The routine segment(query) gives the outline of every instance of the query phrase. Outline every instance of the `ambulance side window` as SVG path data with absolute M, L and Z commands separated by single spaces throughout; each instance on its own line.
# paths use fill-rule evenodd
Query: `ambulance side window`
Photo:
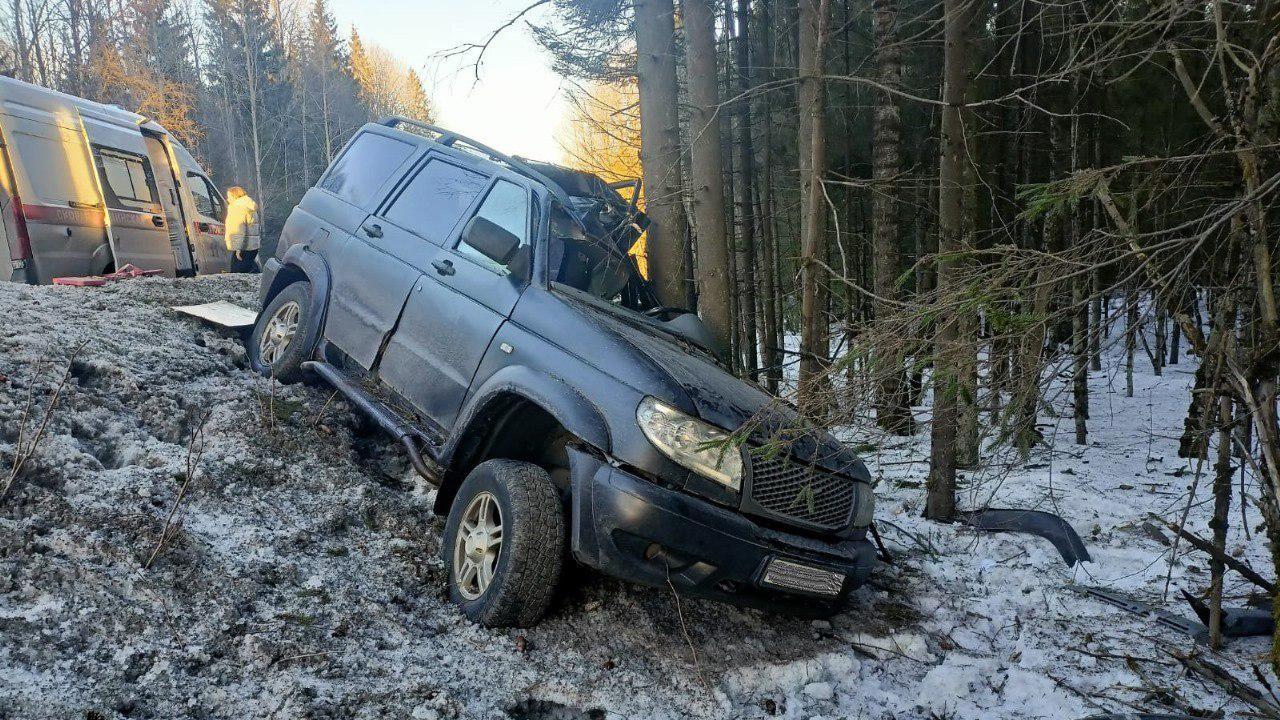
M 157 203 L 154 180 L 149 161 L 142 156 L 105 147 L 95 147 L 95 156 L 106 201 L 110 208 L 148 212 L 154 211 Z
M 212 186 L 208 179 L 198 173 L 188 172 L 189 187 L 193 198 L 196 204 L 198 213 L 203 216 L 215 219 L 222 219 L 224 215 L 222 198 Z
M 75 142 L 83 142 L 67 134 L 60 140 L 56 138 L 60 131 L 56 128 L 30 123 L 34 127 L 46 128 L 55 138 L 18 130 L 11 135 L 10 156 L 16 166 L 15 174 L 21 173 L 27 184 L 23 193 L 23 202 L 61 206 L 97 206 L 99 202 L 98 190 L 91 174 L 72 162 L 71 158 L 81 158 L 81 154 L 70 155 Z

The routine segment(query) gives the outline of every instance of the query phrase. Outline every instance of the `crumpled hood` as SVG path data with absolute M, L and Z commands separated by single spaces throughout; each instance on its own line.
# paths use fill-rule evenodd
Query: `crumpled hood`
M 721 428 L 734 431 L 749 423 L 754 424 L 749 437 L 754 444 L 789 441 L 792 454 L 801 460 L 811 460 L 823 468 L 869 482 L 870 477 L 863 463 L 852 450 L 825 431 L 814 428 L 805 429 L 797 410 L 787 402 L 771 395 L 760 387 L 734 376 L 704 355 L 684 350 L 677 341 L 668 339 L 658 330 L 642 330 L 605 310 L 574 301 L 584 318 L 627 343 L 644 359 L 682 388 L 702 419 Z M 600 369 L 615 374 L 625 373 L 625 369 L 605 367 Z

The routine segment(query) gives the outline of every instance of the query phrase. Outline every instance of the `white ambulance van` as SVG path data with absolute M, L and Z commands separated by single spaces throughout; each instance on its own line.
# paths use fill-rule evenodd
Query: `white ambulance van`
M 0 279 L 45 285 L 56 277 L 104 274 L 129 263 L 141 269 L 160 269 L 167 277 L 227 272 L 230 258 L 223 241 L 224 201 L 200 166 L 187 150 L 160 125 L 137 114 L 6 77 L 0 77 L 0 245 L 7 245 L 10 272 L 0 269 Z

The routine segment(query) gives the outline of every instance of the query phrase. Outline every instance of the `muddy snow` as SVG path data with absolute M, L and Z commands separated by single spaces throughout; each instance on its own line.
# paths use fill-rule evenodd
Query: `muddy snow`
M 1106 587 L 1190 618 L 1177 589 L 1201 592 L 1208 584 L 1207 558 L 1184 550 L 1172 561 L 1147 513 L 1178 519 L 1198 470 L 1175 453 L 1193 366 L 1185 361 L 1157 378 L 1139 366 L 1134 397 L 1125 398 L 1118 353 L 1108 353 L 1106 371 L 1093 374 L 1092 444 L 1073 444 L 1069 409 L 1041 418 L 1049 443 L 1026 459 L 997 455 L 989 468 L 965 477 L 962 504 L 1045 509 L 1063 514 L 1084 537 L 1094 561 L 1069 569 L 1045 540 L 941 526 L 920 520 L 928 437 L 880 443 L 865 456 L 876 475 L 883 535 L 896 558 L 832 620 L 814 622 L 676 597 L 576 571 L 546 622 L 527 630 L 486 630 L 465 622 L 444 597 L 439 547 L 442 523 L 430 514 L 430 487 L 415 480 L 395 450 L 322 387 L 272 386 L 249 370 L 240 338 L 171 311 L 168 306 L 223 300 L 254 306 L 257 278 L 131 281 L 93 289 L 0 285 L 0 488 L 47 418 L 44 433 L 0 504 L 0 718 L 765 718 L 1069 718 L 1139 709 L 1239 715 L 1247 707 L 1179 665 L 1176 653 L 1207 653 L 1186 637 L 1063 588 L 1071 582 Z M 1249 683 L 1266 660 L 1267 641 L 1239 639 L 1208 659 Z M 1228 551 L 1270 576 L 1253 504 L 1245 508 L 1250 536 L 1235 522 Z M 1190 529 L 1204 536 L 1208 478 L 1200 477 Z M 191 478 L 163 548 L 155 547 L 191 467 Z M 1253 588 L 1229 575 L 1231 604 L 1245 605 Z M 842 431 L 852 443 L 868 439 L 850 427 Z

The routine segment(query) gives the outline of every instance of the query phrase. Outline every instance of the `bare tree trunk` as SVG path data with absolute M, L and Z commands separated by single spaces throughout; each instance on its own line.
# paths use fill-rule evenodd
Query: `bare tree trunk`
M 305 75 L 305 57 L 298 60 L 300 71 L 296 74 L 298 91 L 301 96 L 298 113 L 298 128 L 302 149 L 301 165 L 303 186 L 308 187 L 312 186 L 311 177 L 311 167 L 308 119 L 309 111 L 308 92 L 310 84 L 309 79 Z
M 1072 315 L 1073 397 L 1075 440 L 1077 444 L 1086 445 L 1088 441 L 1087 421 L 1089 416 L 1088 375 L 1088 331 L 1089 303 L 1085 278 L 1077 276 L 1072 283 L 1072 295 L 1073 311 Z M 1078 242 L 1078 229 L 1074 233 Z
M 1155 345 L 1152 355 L 1153 372 L 1157 376 L 1162 376 L 1167 347 L 1167 335 L 1168 315 L 1165 303 L 1157 297 L 1153 297 L 1153 301 L 1156 307 L 1155 318 Z
M 1134 364 L 1136 345 L 1136 334 L 1138 330 L 1138 311 L 1136 297 L 1136 288 L 1134 282 L 1125 292 L 1125 341 L 1126 359 L 1125 363 L 1126 385 L 1126 397 L 1134 397 Z
M 933 520 L 952 521 L 956 512 L 956 427 L 959 409 L 957 388 L 964 363 L 961 355 L 972 348 L 959 336 L 961 319 L 948 294 L 959 290 L 955 254 L 963 249 L 965 230 L 965 191 L 969 181 L 970 159 L 967 154 L 962 107 L 967 101 L 972 40 L 972 21 L 976 4 L 973 0 L 944 0 L 944 82 L 939 174 L 939 254 L 937 283 L 941 300 L 935 344 L 934 409 L 931 425 L 931 447 L 925 516 Z
M 763 176 L 757 186 L 760 202 L 761 255 L 759 271 L 762 282 L 762 296 L 761 310 L 764 317 L 760 328 L 766 384 L 770 392 L 776 394 L 779 387 L 782 359 L 777 339 L 779 335 L 778 320 L 779 301 L 775 276 L 775 256 L 776 240 L 774 230 L 772 190 L 773 182 L 773 160 L 772 141 L 773 114 L 772 93 L 764 93 L 762 168 Z M 768 65 L 770 69 L 765 71 L 767 80 L 778 61 L 769 3 L 763 5 L 761 47 L 768 47 Z
M 975 469 L 979 462 L 980 439 L 979 426 L 979 385 L 977 352 L 979 343 L 980 324 L 977 312 L 966 307 L 959 309 L 958 342 L 956 357 L 957 383 L 957 412 L 955 466 L 960 469 Z M 976 139 L 966 129 L 973 126 L 974 112 L 962 109 L 962 127 L 966 128 L 964 141 L 967 165 L 963 201 L 963 249 L 977 248 L 976 235 L 977 211 L 974 162 L 976 157 Z
M 325 58 L 326 65 L 321 75 L 321 105 L 323 124 L 323 136 L 326 165 L 333 161 L 333 149 L 332 145 L 333 135 L 329 93 L 330 69 L 327 64 L 329 59 Z
M 281 52 L 287 57 L 289 53 L 283 22 L 284 13 L 282 9 L 280 0 L 270 0 L 271 14 L 272 24 L 277 36 L 277 41 Z
M 937 286 L 937 267 L 923 260 L 938 250 L 938 226 L 936 213 L 920 213 L 921 217 L 917 219 L 919 228 L 916 239 L 916 263 L 915 272 L 916 294 L 918 301 L 924 302 Z M 913 350 L 913 369 L 910 382 L 910 405 L 922 405 L 925 386 L 924 377 L 925 368 L 932 366 L 932 348 L 936 328 L 932 318 L 918 317 L 916 322 Z M 934 208 L 938 207 L 938 183 L 926 174 L 920 178 L 914 200 L 919 206 Z M 935 168 L 940 166 L 940 150 L 936 143 L 927 143 L 921 154 L 919 165 Z M 933 137 L 941 134 L 941 113 L 935 109 L 931 113 L 928 135 Z
M 741 298 L 739 291 L 741 280 L 738 258 L 738 233 L 735 200 L 735 185 L 738 176 L 735 166 L 735 150 L 732 139 L 734 135 L 732 124 L 726 116 L 733 113 L 721 113 L 717 106 L 716 121 L 720 124 L 722 142 L 719 156 L 723 165 L 722 182 L 726 234 L 725 238 L 727 269 L 725 273 L 728 292 L 729 329 L 731 370 L 736 374 L 741 374 L 744 366 L 745 329 L 742 324 Z M 728 48 L 726 47 L 724 67 L 720 75 L 724 80 L 723 86 L 718 86 L 718 92 L 727 97 L 734 94 L 731 84 L 733 72 L 728 60 Z M 727 36 L 730 31 L 728 17 L 721 31 Z M 715 0 L 705 0 L 714 9 Z
M 237 151 L 236 138 L 240 135 L 236 115 L 233 108 L 230 92 L 230 86 L 234 78 L 224 76 L 220 85 L 220 98 L 223 117 L 226 123 L 226 130 L 224 134 L 226 153 L 230 158 L 235 177 L 241 177 L 240 153 Z M 222 67 L 230 67 L 229 56 L 230 49 L 225 37 L 218 35 L 219 45 L 218 52 L 224 56 Z
M 1049 270 L 1043 269 L 1034 277 L 1034 286 L 1031 290 L 1030 308 L 1032 316 L 1038 319 L 1035 326 L 1027 329 L 1021 336 L 1016 361 L 1014 408 L 1014 443 L 1025 456 L 1033 446 L 1044 440 L 1037 426 L 1041 368 L 1045 337 L 1048 331 L 1046 319 L 1053 291 L 1052 275 Z
M 26 34 L 24 14 L 22 0 L 12 0 L 12 10 L 15 34 L 17 71 L 18 79 L 29 81 L 33 80 L 30 62 L 30 50 Z
M 811 414 L 822 414 L 818 401 L 829 350 L 827 336 L 826 295 L 820 286 L 825 273 L 815 261 L 824 261 L 827 255 L 826 230 L 827 204 L 823 182 L 826 170 L 826 135 L 824 103 L 823 59 L 830 13 L 828 0 L 799 0 L 799 115 L 798 147 L 802 188 L 801 227 L 801 355 L 798 383 L 800 407 Z
M 1102 370 L 1101 353 L 1101 343 L 1104 326 L 1107 322 L 1107 309 L 1099 270 L 1095 270 L 1091 275 L 1091 286 L 1089 346 L 1090 368 L 1094 372 Z
M 683 200 L 678 111 L 679 103 L 676 70 L 676 49 L 673 0 L 635 0 L 638 87 L 641 122 L 641 151 L 646 214 L 652 222 L 647 230 L 646 250 L 650 274 L 661 302 L 668 306 L 691 307 L 687 285 L 686 249 L 688 229 Z
M 67 20 L 70 44 L 69 51 L 69 60 L 72 66 L 67 75 L 70 93 L 76 95 L 83 95 L 85 91 L 84 82 L 85 70 L 84 44 L 81 29 L 84 18 L 84 9 L 82 0 L 67 0 Z
M 877 322 L 884 322 L 893 311 L 891 303 L 898 299 L 897 284 L 901 238 L 898 211 L 898 176 L 901 171 L 901 123 L 900 110 L 894 95 L 883 91 L 876 94 L 873 135 L 873 164 L 872 221 L 875 306 L 874 312 Z M 905 381 L 902 337 L 886 337 L 886 343 L 876 360 L 874 371 L 878 379 L 876 390 L 876 413 L 878 425 L 888 432 L 899 435 L 910 435 L 914 428 Z M 873 22 L 878 82 L 895 89 L 901 83 L 902 63 L 897 30 L 897 0 L 873 0 Z
M 1088 381 L 1090 292 L 1088 276 L 1077 274 L 1072 281 L 1073 412 L 1076 444 L 1088 445 L 1089 394 Z M 1077 69 L 1072 75 L 1068 107 L 1071 117 L 1069 131 L 1070 157 L 1070 172 L 1075 173 L 1080 166 L 1081 126 L 1078 107 L 1082 93 L 1083 73 Z M 1081 253 L 1083 209 L 1077 204 L 1070 208 L 1069 232 L 1072 252 Z M 1073 55 L 1076 45 L 1074 28 L 1078 20 L 1078 13 L 1068 7 L 1064 21 L 1068 28 L 1070 48 Z
M 750 99 L 747 93 L 754 83 L 750 51 L 750 0 L 738 0 L 736 12 L 737 22 L 737 36 L 735 40 L 735 54 L 737 67 L 736 86 L 740 98 L 737 103 L 738 133 L 737 141 L 739 181 L 737 185 L 738 216 L 741 224 L 738 264 L 742 282 L 740 290 L 742 316 L 741 321 L 745 329 L 744 358 L 747 375 L 754 380 L 758 379 L 759 369 L 757 337 L 756 287 L 755 228 L 756 221 L 753 204 L 753 189 L 755 185 L 754 166 L 755 156 L 753 144 Z
M 1229 513 L 1231 502 L 1233 474 L 1231 444 L 1232 402 L 1229 397 L 1223 396 L 1218 399 L 1218 419 L 1219 433 L 1213 492 L 1214 501 L 1212 517 L 1209 524 L 1212 531 L 1212 541 L 1219 554 L 1211 556 L 1210 565 L 1211 577 L 1209 595 L 1210 617 L 1209 621 L 1210 647 L 1216 650 L 1222 646 L 1222 594 L 1225 569 L 1224 564 L 1219 558 L 1225 555 Z
M 247 25 L 241 23 L 243 42 L 246 78 L 250 115 L 250 135 L 253 158 L 253 165 L 256 199 L 261 207 L 269 207 L 269 202 L 262 178 L 262 158 L 260 136 L 259 107 L 259 74 L 254 53 L 257 49 L 250 41 Z
M 30 53 L 34 61 L 33 74 L 34 72 L 33 82 L 40 85 L 49 86 L 53 84 L 47 64 L 47 53 L 44 46 L 44 37 L 38 15 L 41 9 L 28 3 L 27 8 L 30 26 Z
M 687 55 L 691 109 L 690 126 L 692 205 L 697 244 L 697 276 L 699 314 L 723 349 L 731 349 L 733 326 L 730 311 L 731 296 L 729 270 L 730 261 L 726 239 L 724 182 L 719 110 L 718 73 L 715 42 L 714 11 L 708 0 L 683 0 L 682 5 Z

